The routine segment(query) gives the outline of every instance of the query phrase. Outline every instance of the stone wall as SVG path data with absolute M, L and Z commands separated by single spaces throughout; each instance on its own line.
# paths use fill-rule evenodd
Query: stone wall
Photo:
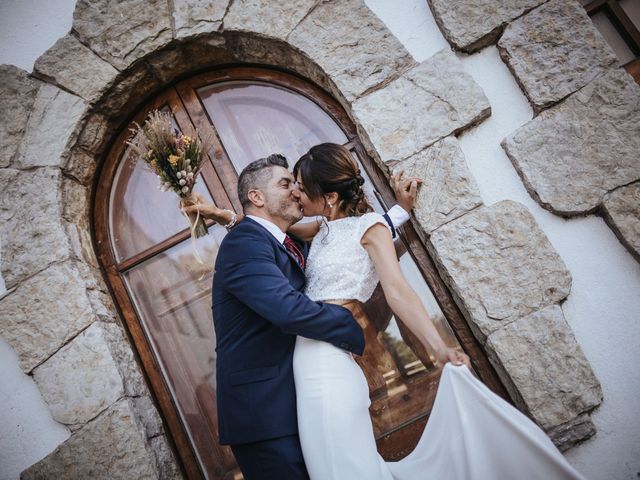
M 289 68 L 333 93 L 352 117 L 370 154 L 385 171 L 401 168 L 421 175 L 430 187 L 421 191 L 413 219 L 463 314 L 518 406 L 534 418 L 563 449 L 595 434 L 588 414 L 602 401 L 601 389 L 558 306 L 571 292 L 571 275 L 526 208 L 512 201 L 484 206 L 454 136 L 490 116 L 489 102 L 452 52 L 445 50 L 418 64 L 361 0 L 330 2 L 298 0 L 273 8 L 273 2 L 239 0 L 206 6 L 192 0 L 143 2 L 78 1 L 72 29 L 36 62 L 33 76 L 13 67 L 0 67 L 0 111 L 13 122 L 2 126 L 0 162 L 3 274 L 10 292 L 0 300 L 0 315 L 12 321 L 0 323 L 0 333 L 17 351 L 23 371 L 32 374 L 54 417 L 74 432 L 56 451 L 23 473 L 23 478 L 175 478 L 181 477 L 156 409 L 100 273 L 91 238 L 89 219 L 91 191 L 97 167 L 127 117 L 174 79 L 224 63 L 250 63 Z M 628 248 L 638 254 L 638 165 L 630 156 L 637 148 L 639 88 L 617 69 L 609 51 L 575 2 L 514 0 L 497 4 L 487 1 L 480 20 L 465 13 L 464 3 L 446 13 L 442 1 L 430 0 L 439 25 L 454 47 L 470 51 L 497 41 L 504 58 L 539 115 L 505 140 L 503 145 L 532 195 L 547 209 L 567 216 L 605 210 L 607 219 Z M 595 120 L 612 129 L 601 149 L 585 141 Z M 578 37 L 594 48 L 573 54 Z M 614 163 L 604 158 L 607 149 L 615 149 Z M 540 36 L 539 48 L 521 48 Z M 565 14 L 574 20 L 569 26 L 561 21 Z M 544 41 L 545 35 L 556 35 L 556 42 Z M 553 65 L 541 58 L 562 58 Z M 547 135 L 556 129 L 554 142 Z

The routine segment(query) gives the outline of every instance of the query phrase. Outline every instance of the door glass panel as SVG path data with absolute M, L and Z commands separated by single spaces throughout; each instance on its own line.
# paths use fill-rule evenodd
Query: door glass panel
M 179 201 L 178 196 L 173 192 L 163 192 L 159 190 L 159 180 L 144 161 L 140 160 L 130 147 L 127 146 L 117 169 L 110 197 L 109 219 L 112 246 L 118 262 L 128 258 L 156 244 L 189 227 L 188 221 L 178 207 Z M 195 191 L 201 194 L 211 202 L 213 201 L 201 178 L 196 182 Z M 178 126 L 174 123 L 174 129 Z
M 238 174 L 250 162 L 273 153 L 281 153 L 292 164 L 311 147 L 319 143 L 330 142 L 344 144 L 347 140 L 346 136 L 331 117 L 315 103 L 303 96 L 274 85 L 235 81 L 204 87 L 198 90 L 198 94 L 218 133 L 228 155 Z
M 211 299 L 210 292 L 213 274 L 213 267 L 219 244 L 225 233 L 225 229 L 215 224 L 210 229 L 210 234 L 197 240 L 196 247 L 204 265 L 196 260 L 190 238 L 124 273 L 125 283 L 134 302 L 140 321 L 172 394 L 179 414 L 182 418 L 201 464 L 206 472 L 219 471 L 221 466 L 231 472 L 236 466 L 229 449 L 218 444 L 215 399 L 215 335 L 211 310 Z

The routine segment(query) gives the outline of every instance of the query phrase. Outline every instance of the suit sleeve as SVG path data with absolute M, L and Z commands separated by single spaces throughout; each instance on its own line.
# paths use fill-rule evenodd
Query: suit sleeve
M 280 328 L 283 332 L 317 340 L 325 341 L 345 350 L 361 355 L 364 349 L 364 337 L 361 329 L 348 310 L 337 305 L 315 302 L 293 287 L 287 278 L 276 264 L 273 248 L 261 239 L 244 240 L 243 245 L 232 245 L 224 253 L 227 257 L 222 273 L 227 291 L 256 313 Z M 248 242 L 251 246 L 250 251 L 246 247 Z

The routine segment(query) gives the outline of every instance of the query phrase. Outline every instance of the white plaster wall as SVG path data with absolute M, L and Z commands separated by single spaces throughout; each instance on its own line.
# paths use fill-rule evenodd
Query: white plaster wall
M 471 56 L 460 56 L 465 68 L 483 88 L 492 106 L 492 117 L 459 138 L 469 166 L 479 186 L 483 200 L 487 206 L 504 199 L 516 200 L 527 206 L 567 265 L 573 276 L 572 291 L 562 309 L 603 386 L 606 401 L 593 416 L 599 433 L 586 443 L 567 452 L 567 458 L 590 479 L 633 479 L 640 470 L 640 378 L 638 374 L 640 334 L 640 267 L 620 244 L 602 220 L 597 217 L 564 220 L 542 209 L 531 199 L 499 144 L 502 138 L 532 118 L 531 109 L 493 46 Z M 0 480 L 18 479 L 19 471 L 43 457 L 68 436 L 68 431 L 52 420 L 32 379 L 20 372 L 15 355 L 6 343 L 0 339 Z M 0 0 L 0 63 L 14 64 L 30 72 L 36 58 L 71 29 L 74 0 Z M 449 46 L 440 33 L 424 0 L 365 0 L 368 5 L 403 43 L 416 59 L 420 61 Z M 4 283 L 0 277 L 0 296 L 4 290 Z

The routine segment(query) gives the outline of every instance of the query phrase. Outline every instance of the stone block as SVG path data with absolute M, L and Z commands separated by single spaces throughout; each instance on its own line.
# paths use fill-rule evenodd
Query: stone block
M 640 262 L 640 181 L 627 186 L 616 189 L 605 196 L 603 204 L 605 216 L 606 220 L 623 244 L 636 259 Z
M 34 379 L 55 420 L 71 427 L 84 424 L 96 416 L 124 395 L 123 383 L 105 339 L 103 329 L 99 323 L 95 322 L 33 371 Z
M 552 0 L 514 21 L 507 26 L 498 44 L 502 56 L 536 110 L 542 109 L 576 91 L 616 65 L 618 61 L 614 53 L 597 30 L 578 1 Z
M 546 209 L 562 215 L 578 215 L 594 211 L 601 203 L 606 192 L 640 179 L 640 88 L 627 73 L 621 70 L 615 70 L 593 82 L 560 104 L 542 113 L 503 140 L 502 145 L 522 179 L 529 193 Z
M 74 148 L 70 153 L 67 161 L 63 165 L 63 170 L 66 175 L 74 178 L 83 185 L 89 186 L 93 180 L 97 164 L 95 157 L 82 150 L 79 148 Z
M 95 320 L 86 292 L 85 280 L 73 262 L 65 262 L 56 264 L 20 284 L 14 291 L 0 300 L 0 333 L 15 350 L 22 370 L 28 373 L 35 367 L 50 357 L 71 339 Z
M 70 244 L 66 235 L 61 214 L 60 193 L 61 173 L 59 169 L 49 168 L 40 168 L 31 170 L 0 169 L 0 235 L 2 275 L 8 289 L 22 280 L 44 269 L 52 263 L 69 258 Z
M 99 102 L 96 103 L 94 111 L 103 115 L 107 118 L 116 120 L 119 122 L 123 121 L 141 107 L 141 100 L 162 89 L 162 86 L 151 69 L 146 63 L 141 63 L 133 67 L 126 72 L 118 76 L 112 87 L 104 93 Z
M 394 37 L 383 22 L 373 14 L 362 0 L 344 0 L 339 2 L 322 2 L 305 17 L 289 36 L 288 42 L 314 60 L 328 75 L 340 90 L 347 101 L 351 102 L 367 91 L 385 82 L 414 65 L 414 60 L 398 39 Z
M 0 169 L 9 166 L 16 155 L 24 133 L 30 113 L 40 86 L 40 82 L 30 77 L 27 72 L 12 65 L 0 65 L 0 83 L 2 87 L 0 91 L 0 136 Z
M 429 4 L 437 23 L 445 37 L 456 49 L 471 53 L 495 42 L 500 34 L 505 24 L 517 18 L 527 11 L 545 2 L 547 0 L 502 0 L 498 2 L 494 0 L 458 0 L 454 2 L 447 0 L 429 0 Z
M 602 399 L 601 387 L 581 349 L 564 318 L 561 308 L 557 305 L 551 305 L 517 320 L 492 333 L 487 339 L 486 348 L 490 359 L 506 387 L 519 406 L 529 413 L 543 429 L 550 429 L 574 420 L 578 416 L 591 411 L 601 403 Z
M 92 113 L 85 120 L 74 151 L 78 149 L 95 158 L 99 158 L 106 151 L 114 131 L 116 131 L 118 125 L 117 122 L 99 113 Z M 73 161 L 73 156 L 70 154 L 69 162 Z
M 155 464 L 159 479 L 164 480 L 182 480 L 183 478 L 176 461 L 175 457 L 164 436 L 160 435 L 149 440 L 151 451 Z
M 40 166 L 61 166 L 68 154 L 67 148 L 71 142 L 75 141 L 77 125 L 85 110 L 86 104 L 81 98 L 66 92 L 52 85 L 44 84 L 40 89 L 32 108 L 19 151 L 17 166 L 24 168 Z
M 596 434 L 596 428 L 591 418 L 590 414 L 582 414 L 574 419 L 559 426 L 547 430 L 547 434 L 557 447 L 562 451 L 564 451 L 582 442 Z
M 205 33 L 217 31 L 227 10 L 230 0 L 218 0 L 211 2 L 202 2 L 190 0 L 174 0 L 169 4 L 173 6 L 171 14 L 173 18 L 176 38 L 181 39 Z
M 383 162 L 399 161 L 407 158 L 443 138 L 470 126 L 489 116 L 490 112 L 490 105 L 483 91 L 463 69 L 462 64 L 450 50 L 442 50 L 381 89 L 366 96 L 355 102 L 353 111 L 359 124 L 363 140 L 369 139 L 373 147 L 379 154 Z
M 76 5 L 72 27 L 81 42 L 86 45 L 103 59 L 119 70 L 124 70 L 141 57 L 162 47 L 171 41 L 173 37 L 170 20 L 169 3 L 163 0 L 150 0 L 143 2 L 136 0 L 79 0 Z
M 267 0 L 234 0 L 229 7 L 229 11 L 224 19 L 224 31 L 231 30 L 246 31 L 284 40 L 298 24 L 318 2 L 314 0 L 295 0 L 284 2 L 275 2 Z
M 106 342 L 123 381 L 125 391 L 126 395 L 134 397 L 141 397 L 149 395 L 141 370 L 135 359 L 131 344 L 127 338 L 123 329 L 118 323 L 103 323 L 102 326 Z M 95 304 L 95 298 L 90 295 L 90 299 L 92 306 Z M 147 414 L 142 414 L 139 416 L 150 418 Z M 142 422 L 149 424 L 151 422 Z
M 37 76 L 64 88 L 72 92 L 90 102 L 94 101 L 115 78 L 119 72 L 112 65 L 106 62 L 85 46 L 83 46 L 74 35 L 70 34 L 60 39 L 35 62 L 34 72 Z
M 571 286 L 571 275 L 530 212 L 523 205 L 507 199 L 488 207 L 478 208 L 442 226 L 432 233 L 428 245 L 437 266 L 476 337 L 483 343 L 488 335 L 509 323 L 547 306 L 560 302 L 569 294 Z
M 476 184 L 467 167 L 464 155 L 456 138 L 449 136 L 422 151 L 395 165 L 392 173 L 397 174 L 400 170 L 404 170 L 406 176 L 416 176 L 424 180 L 419 190 L 416 203 L 413 211 L 416 219 L 427 235 L 442 225 L 481 205 L 482 201 Z
M 150 65 L 154 76 L 158 78 L 162 84 L 172 83 L 176 78 L 183 76 L 185 72 L 191 71 L 195 68 L 202 69 L 209 67 L 213 68 L 222 64 L 239 63 L 234 51 L 225 47 L 225 39 L 221 34 L 212 33 L 205 36 L 198 37 L 174 44 L 153 54 L 146 58 L 146 62 Z
M 121 479 L 154 480 L 158 478 L 154 465 L 154 458 L 148 450 L 143 429 L 136 424 L 134 414 L 128 399 L 123 398 L 79 430 L 73 433 L 71 437 L 44 459 L 22 472 L 20 480 L 42 480 L 54 478 L 69 480 L 108 480 Z

